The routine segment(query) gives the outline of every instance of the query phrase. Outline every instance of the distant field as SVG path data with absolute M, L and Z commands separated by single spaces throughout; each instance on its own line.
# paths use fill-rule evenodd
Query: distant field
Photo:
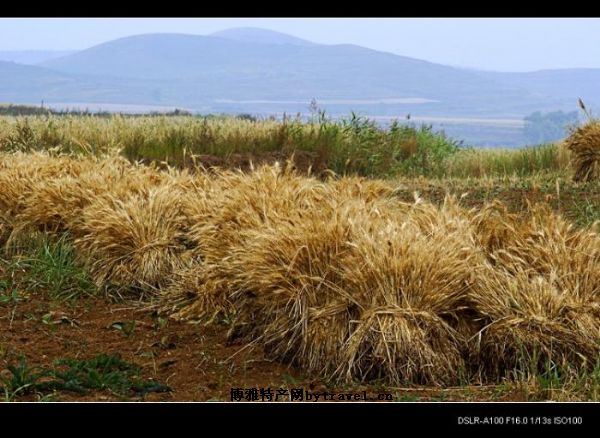
M 384 128 L 375 121 L 357 116 L 337 120 L 321 119 L 317 115 L 311 123 L 291 117 L 284 122 L 273 120 L 255 120 L 245 117 L 218 116 L 204 117 L 85 117 L 58 117 L 0 118 L 0 148 L 7 150 L 40 150 L 55 148 L 65 152 L 103 153 L 118 148 L 124 156 L 132 160 L 165 161 L 172 165 L 185 166 L 193 158 L 208 165 L 270 162 L 294 155 L 301 168 L 311 167 L 317 173 L 327 169 L 343 174 L 384 177 L 399 175 L 424 175 L 429 177 L 527 175 L 543 172 L 567 173 L 568 154 L 559 145 L 545 145 L 508 151 L 504 149 L 474 152 L 450 134 L 447 128 L 444 135 L 428 127 L 400 123 Z
M 442 115 L 420 116 L 414 114 L 419 112 L 419 104 L 432 103 L 432 100 L 420 98 L 391 98 L 387 99 L 372 99 L 320 100 L 318 104 L 331 109 L 336 118 L 347 118 L 349 105 L 356 105 L 355 109 L 360 115 L 376 121 L 387 127 L 394 119 L 406 123 L 431 125 L 436 130 L 444 130 L 449 136 L 462 141 L 465 145 L 491 147 L 522 147 L 528 144 L 523 131 L 525 124 L 523 118 L 491 117 L 446 117 Z M 214 99 L 216 107 L 209 102 L 203 107 L 178 107 L 172 106 L 74 102 L 55 102 L 45 103 L 46 107 L 61 110 L 72 110 L 96 112 L 148 113 L 173 111 L 178 108 L 199 115 L 214 112 L 220 112 L 232 114 L 245 113 L 267 119 L 276 114 L 280 120 L 285 109 L 275 111 L 268 109 L 272 105 L 289 105 L 288 115 L 294 116 L 300 107 L 305 119 L 309 119 L 309 101 L 248 100 Z M 377 105 L 398 106 L 396 112 L 391 115 L 387 112 L 383 116 L 373 112 Z M 410 113 L 410 120 L 405 119 Z M 41 103 L 30 103 L 37 106 Z M 343 108 L 342 113 L 338 108 Z
M 456 124 L 461 125 L 489 126 L 496 127 L 521 128 L 525 126 L 525 122 L 521 119 L 499 118 L 483 118 L 449 117 L 420 116 L 411 116 L 410 121 L 437 124 L 443 124 L 441 123 L 452 125 Z M 390 122 L 398 118 L 387 116 L 378 116 L 367 116 L 368 118 Z
M 341 105 L 339 104 L 362 105 L 382 104 L 386 105 L 409 104 L 418 104 L 438 102 L 437 100 L 415 97 L 406 97 L 404 98 L 392 98 L 370 99 L 320 99 L 319 104 L 327 105 L 332 104 Z M 299 100 L 245 100 L 223 99 L 215 99 L 215 102 L 224 103 L 249 104 L 303 104 L 308 105 L 311 101 Z
M 448 136 L 462 141 L 466 145 L 477 147 L 494 147 L 515 148 L 528 146 L 529 142 L 524 133 L 525 120 L 516 118 L 500 118 L 466 117 L 420 116 L 411 115 L 409 120 L 405 120 L 406 123 L 431 125 L 434 130 L 445 132 Z M 369 116 L 386 126 L 396 118 L 388 116 Z
M 174 106 L 148 105 L 130 104 L 106 103 L 96 103 L 74 102 L 52 102 L 50 103 L 44 103 L 45 107 L 60 110 L 70 110 L 96 112 L 105 112 L 135 113 L 133 114 L 156 112 L 168 112 L 173 111 L 178 108 Z M 24 105 L 40 106 L 40 102 L 35 103 L 27 103 Z

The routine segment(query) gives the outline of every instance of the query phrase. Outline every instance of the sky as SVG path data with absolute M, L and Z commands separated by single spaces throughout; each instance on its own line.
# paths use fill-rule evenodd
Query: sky
M 29 19 L 4 19 L 0 20 L 0 50 L 79 50 L 121 37 L 145 33 L 185 33 L 203 35 L 233 27 L 257 27 L 279 31 L 322 44 L 336 44 L 347 43 L 448 65 L 486 70 L 509 71 L 528 71 L 559 68 L 600 68 L 600 19 L 592 18 L 572 19 L 487 19 L 483 18 L 445 19 L 395 19 L 391 18 L 367 19 L 268 18 L 226 19 L 189 18 L 181 19 L 117 19 L 113 18 L 99 19 Z

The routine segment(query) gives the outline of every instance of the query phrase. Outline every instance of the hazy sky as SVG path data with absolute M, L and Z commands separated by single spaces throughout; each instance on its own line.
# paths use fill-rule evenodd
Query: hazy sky
M 501 71 L 524 71 L 553 68 L 587 67 L 600 68 L 600 19 L 492 19 L 478 18 L 456 19 L 279 19 L 275 18 L 263 19 L 78 19 L 0 19 L 0 50 L 52 49 L 57 50 L 86 48 L 116 38 L 143 33 L 166 32 L 205 34 L 228 28 L 245 26 L 260 27 L 287 33 L 319 43 L 330 44 L 349 43 L 449 65 Z

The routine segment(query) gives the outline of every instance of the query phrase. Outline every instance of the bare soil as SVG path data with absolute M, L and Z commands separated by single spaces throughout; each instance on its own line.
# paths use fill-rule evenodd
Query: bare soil
M 221 324 L 207 326 L 160 319 L 152 311 L 139 309 L 139 305 L 118 303 L 106 298 L 85 298 L 74 304 L 48 302 L 41 294 L 35 294 L 15 303 L 0 305 L 0 375 L 8 376 L 8 365 L 17 363 L 23 356 L 31 367 L 39 366 L 52 367 L 56 360 L 68 358 L 87 359 L 97 355 L 118 353 L 124 360 L 140 367 L 142 378 L 168 385 L 173 391 L 130 398 L 104 391 L 97 391 L 84 395 L 63 391 L 54 394 L 52 401 L 231 401 L 231 389 L 269 388 L 273 391 L 299 389 L 313 393 L 366 393 L 368 398 L 377 401 L 378 394 L 390 393 L 395 401 L 423 401 L 511 399 L 515 394 L 497 394 L 493 387 L 429 388 L 388 388 L 377 385 L 336 386 L 303 375 L 300 370 L 269 360 L 260 349 L 244 348 L 244 344 L 228 343 L 226 334 L 228 326 Z M 15 401 L 36 401 L 48 394 L 30 394 L 15 397 Z M 126 333 L 117 329 L 121 324 L 133 328 Z M 282 396 L 277 401 L 290 401 L 288 396 Z

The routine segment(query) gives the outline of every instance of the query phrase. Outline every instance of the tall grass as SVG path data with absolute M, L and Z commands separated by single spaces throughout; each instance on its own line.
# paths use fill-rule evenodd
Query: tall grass
M 569 151 L 563 146 L 550 144 L 522 149 L 503 149 L 489 150 L 460 147 L 460 143 L 432 130 L 430 126 L 418 127 L 395 122 L 386 130 L 371 120 L 351 114 L 349 118 L 333 121 L 322 115 L 310 122 L 288 118 L 281 121 L 234 117 L 200 117 L 170 116 L 127 117 L 121 116 L 103 117 L 75 115 L 39 117 L 0 117 L 0 151 L 24 151 L 47 150 L 66 153 L 101 155 L 116 149 L 130 161 L 163 162 L 179 167 L 189 165 L 194 156 L 212 156 L 222 158 L 225 164 L 234 156 L 242 156 L 258 161 L 270 156 L 281 159 L 304 152 L 313 168 L 328 168 L 341 175 L 352 174 L 373 177 L 406 176 L 449 177 L 528 176 L 540 173 L 555 173 L 566 174 L 569 168 Z
M 299 152 L 307 153 L 316 168 L 321 165 L 339 174 L 356 174 L 366 176 L 385 176 L 399 174 L 439 173 L 446 158 L 458 151 L 458 143 L 426 126 L 420 127 L 393 124 L 390 129 L 383 129 L 373 121 L 352 114 L 349 118 L 333 121 L 323 116 L 309 123 L 297 118 L 280 121 L 243 118 L 178 117 L 127 117 L 61 116 L 16 118 L 0 116 L 0 151 L 21 151 L 52 150 L 68 153 L 102 154 L 117 148 L 128 160 L 163 161 L 176 166 L 186 165 L 191 156 L 206 155 L 227 158 L 241 154 L 257 159 L 265 155 L 289 156 Z
M 52 300 L 65 301 L 76 299 L 82 296 L 89 296 L 95 294 L 96 290 L 89 274 L 76 260 L 76 256 L 71 241 L 64 235 L 53 239 L 43 234 L 36 234 L 23 241 L 24 245 L 21 246 L 19 256 L 14 260 L 18 260 L 18 265 L 14 268 L 19 268 L 24 276 L 23 283 L 31 291 L 40 291 L 47 294 Z
M 90 275 L 76 259 L 76 255 L 70 238 L 66 235 L 55 235 L 35 232 L 23 234 L 19 238 L 19 243 L 6 251 L 7 259 L 0 258 L 0 272 L 3 278 L 0 282 L 0 303 L 18 301 L 21 293 L 40 292 L 55 301 L 72 301 L 84 296 L 94 295 L 97 291 Z
M 462 150 L 458 153 L 454 154 L 445 161 L 446 166 L 443 170 L 441 177 L 476 177 L 474 178 L 512 176 L 523 177 L 546 173 L 566 174 L 569 168 L 570 154 L 566 148 L 559 144 L 546 144 L 538 146 L 519 149 L 475 149 L 471 148 Z

